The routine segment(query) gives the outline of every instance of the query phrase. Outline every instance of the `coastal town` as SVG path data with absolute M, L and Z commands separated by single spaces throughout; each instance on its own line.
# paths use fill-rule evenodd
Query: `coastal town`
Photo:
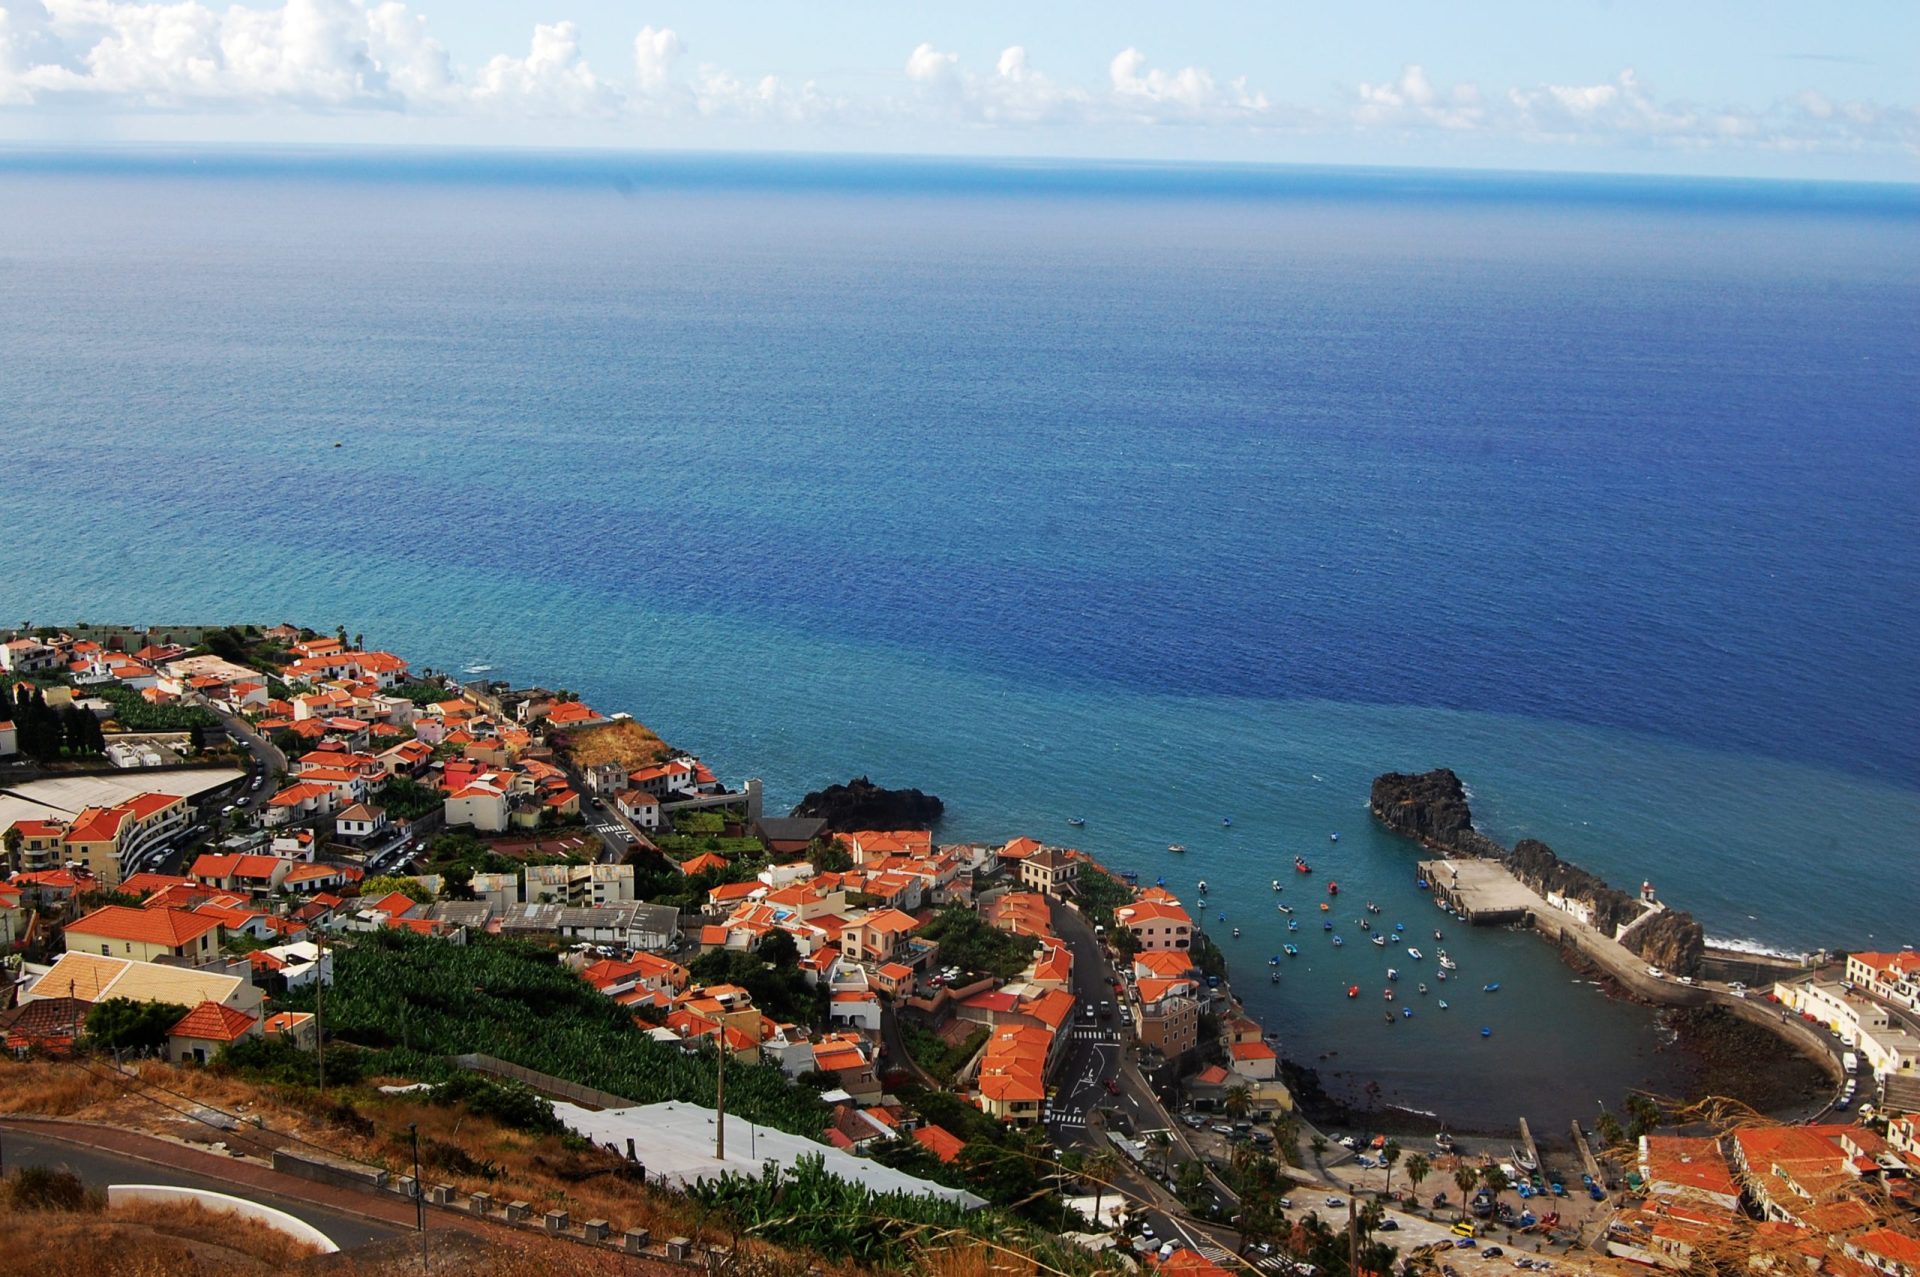
M 7 692 L 0 710 L 0 1093 L 10 1069 L 107 1068 L 127 1090 L 174 1094 L 203 1078 L 290 1079 L 320 1092 L 378 1078 L 389 1097 L 418 1088 L 534 1099 L 537 1117 L 649 1183 L 747 1213 L 752 1176 L 805 1168 L 953 1219 L 1016 1219 L 1087 1266 L 1151 1267 L 1188 1277 L 1253 1268 L 1280 1273 L 1699 1270 L 1727 1263 L 1852 1277 L 1920 1275 L 1920 956 L 1912 950 L 1837 953 L 1779 968 L 1701 949 L 1691 921 L 1644 892 L 1614 893 L 1539 851 L 1480 848 L 1458 794 L 1375 788 L 1375 814 L 1437 855 L 1417 864 L 1440 904 L 1466 923 L 1528 921 L 1650 1001 L 1722 1006 L 1816 1061 L 1833 1083 L 1819 1110 L 1791 1123 L 1632 1098 L 1623 1111 L 1538 1141 L 1520 1114 L 1508 1139 L 1335 1128 L 1306 1109 L 1286 1065 L 1327 1045 L 1284 1042 L 1246 1012 L 1203 902 L 1025 830 L 994 844 L 942 842 L 932 801 L 856 781 L 771 812 L 760 780 L 719 776 L 696 754 L 580 694 L 423 667 L 352 634 L 293 626 L 70 626 L 17 630 L 0 647 Z M 282 1141 L 257 1174 L 348 1184 L 459 1217 L 667 1263 L 704 1263 L 690 1240 L 608 1215 L 575 1220 L 560 1189 L 539 1215 L 449 1153 L 436 1172 L 359 1163 Z M 140 1137 L 203 1147 L 175 1114 Z M 231 1134 L 222 1153 L 253 1167 Z M 33 1118 L 23 1097 L 0 1115 Z

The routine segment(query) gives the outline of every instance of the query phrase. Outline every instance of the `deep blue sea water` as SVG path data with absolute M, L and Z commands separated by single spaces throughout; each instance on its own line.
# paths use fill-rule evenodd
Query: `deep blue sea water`
M 1349 927 L 1345 951 L 1314 945 L 1271 987 L 1264 960 L 1284 939 L 1269 883 L 1298 852 L 1431 935 L 1407 846 L 1368 827 L 1366 785 L 1378 770 L 1454 766 L 1495 837 L 1536 836 L 1625 886 L 1647 877 L 1718 936 L 1784 947 L 1912 941 L 1920 878 L 1920 197 L 1914 189 L 1411 173 L 709 158 L 23 152 L 0 156 L 1 618 L 343 623 L 424 662 L 576 688 L 601 708 L 629 710 L 732 776 L 761 775 L 779 802 L 858 771 L 947 798 L 946 837 L 1068 836 L 1120 866 L 1212 886 L 1214 926 L 1243 925 L 1248 998 L 1298 1053 L 1417 1107 L 1543 1121 L 1672 1075 L 1647 1016 L 1575 985 L 1528 936 L 1447 937 L 1467 976 L 1504 990 L 1386 1030 L 1376 1005 L 1336 996 L 1386 962 Z M 1530 1078 L 1466 1099 L 1458 1079 L 1491 1061 Z

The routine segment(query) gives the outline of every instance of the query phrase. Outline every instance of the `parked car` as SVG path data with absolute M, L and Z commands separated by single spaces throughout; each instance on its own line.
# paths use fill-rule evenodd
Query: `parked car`
M 1398 1231 L 1399 1226 L 1396 1220 L 1389 1216 L 1381 1221 L 1377 1227 L 1377 1231 Z
M 1462 1236 L 1456 1238 L 1453 1244 L 1455 1248 L 1469 1250 L 1474 1248 L 1476 1242 L 1470 1237 Z
M 1204 1127 L 1205 1123 L 1203 1118 L 1196 1114 L 1189 1113 L 1181 1115 L 1180 1120 L 1194 1130 L 1198 1130 Z
M 1329 1208 L 1339 1208 L 1345 1205 L 1344 1200 L 1336 1196 L 1330 1196 L 1325 1199 L 1325 1205 Z
M 1109 1095 L 1119 1095 L 1121 1090 L 1117 1078 L 1110 1078 L 1106 1080 L 1105 1088 Z
M 1277 1205 L 1283 1210 L 1292 1209 L 1293 1205 L 1292 1199 L 1286 1195 L 1278 1199 Z
M 1499 1258 L 1504 1254 L 1503 1249 L 1496 1245 L 1490 1245 L 1481 1250 L 1480 1254 L 1484 1258 Z
M 1468 1239 L 1475 1237 L 1477 1233 L 1475 1225 L 1465 1220 L 1454 1223 L 1450 1231 L 1459 1238 Z
M 1224 1136 L 1231 1136 L 1233 1133 L 1233 1128 L 1230 1124 L 1222 1123 L 1212 1125 L 1211 1129 L 1213 1133 Z

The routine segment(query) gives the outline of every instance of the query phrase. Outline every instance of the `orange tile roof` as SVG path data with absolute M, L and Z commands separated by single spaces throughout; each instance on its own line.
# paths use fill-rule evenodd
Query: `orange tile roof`
M 913 916 L 896 909 L 889 908 L 876 911 L 857 920 L 856 925 L 879 931 L 885 934 L 904 934 L 917 928 L 921 924 Z
M 245 1013 L 212 1001 L 203 1001 L 175 1023 L 169 1031 L 169 1036 L 205 1040 L 233 1042 L 243 1037 L 255 1026 L 255 1018 Z
M 1233 1043 L 1229 1051 L 1235 1060 L 1268 1060 L 1277 1059 L 1277 1054 L 1272 1047 L 1262 1041 Z
M 109 904 L 68 925 L 66 929 L 70 937 L 75 933 L 115 940 L 180 947 L 220 927 L 218 920 L 183 910 L 170 908 L 137 909 Z
M 927 1124 L 915 1128 L 912 1132 L 913 1138 L 943 1163 L 953 1163 L 964 1148 L 964 1142 L 942 1127 L 935 1124 Z

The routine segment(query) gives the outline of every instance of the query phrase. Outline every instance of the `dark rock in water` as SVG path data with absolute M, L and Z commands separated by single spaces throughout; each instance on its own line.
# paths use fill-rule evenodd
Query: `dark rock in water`
M 1372 814 L 1390 829 L 1413 838 L 1432 849 L 1458 852 L 1469 855 L 1500 856 L 1505 850 L 1476 832 L 1472 826 L 1472 817 L 1463 783 L 1450 769 L 1442 768 L 1422 774 L 1389 773 L 1376 778 L 1371 786 L 1370 803 Z
M 1652 965 L 1680 975 L 1698 975 L 1704 954 L 1704 934 L 1702 925 L 1686 911 L 1667 910 L 1628 932 L 1621 943 L 1644 958 Z
M 823 818 L 831 832 L 869 830 L 924 829 L 936 823 L 944 812 L 944 804 L 939 798 L 916 789 L 884 789 L 863 776 L 806 795 L 790 814 L 794 817 Z

